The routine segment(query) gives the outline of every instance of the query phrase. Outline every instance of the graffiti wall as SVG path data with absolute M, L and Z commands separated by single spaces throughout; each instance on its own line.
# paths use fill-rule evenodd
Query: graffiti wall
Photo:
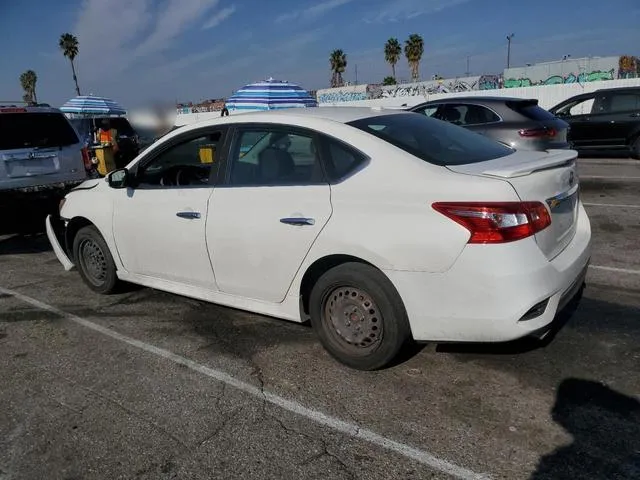
M 316 96 L 318 103 L 333 103 L 353 101 L 366 100 L 370 98 L 368 95 L 368 85 L 364 84 L 362 85 L 347 86 L 338 88 L 322 89 L 317 91 Z
M 636 57 L 630 56 L 614 57 L 592 57 L 576 59 L 569 59 L 532 65 L 523 67 L 512 68 L 504 70 L 504 88 L 514 88 L 545 85 L 551 85 L 581 83 L 640 77 L 640 62 Z

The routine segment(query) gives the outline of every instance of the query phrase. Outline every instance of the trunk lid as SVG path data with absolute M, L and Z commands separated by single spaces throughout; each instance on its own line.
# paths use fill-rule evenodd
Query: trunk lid
M 484 162 L 469 164 L 447 166 L 450 170 L 461 174 L 499 178 L 510 183 L 522 201 L 540 201 L 550 210 L 552 221 L 551 225 L 535 235 L 536 242 L 550 261 L 565 249 L 575 235 L 579 200 L 579 183 L 576 164 L 577 152 L 570 150 L 549 150 L 545 152 L 527 151 L 517 151 L 511 155 Z

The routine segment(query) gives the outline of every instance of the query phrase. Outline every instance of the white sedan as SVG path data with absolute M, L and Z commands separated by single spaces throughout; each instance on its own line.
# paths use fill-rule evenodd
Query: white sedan
M 547 331 L 560 310 L 581 291 L 590 257 L 591 232 L 589 220 L 580 200 L 575 151 L 516 151 L 463 128 L 408 112 L 357 107 L 326 107 L 243 114 L 182 127 L 160 139 L 124 169 L 113 171 L 104 179 L 89 180 L 66 196 L 58 217 L 47 218 L 47 234 L 58 257 L 68 271 L 76 266 L 88 288 L 103 294 L 114 292 L 121 280 L 227 306 L 298 322 L 310 320 L 324 347 L 338 360 L 356 369 L 377 369 L 389 364 L 408 341 L 461 342 L 501 342 Z

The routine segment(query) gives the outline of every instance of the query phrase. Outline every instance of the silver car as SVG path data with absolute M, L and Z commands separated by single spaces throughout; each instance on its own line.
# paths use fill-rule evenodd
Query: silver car
M 74 128 L 60 110 L 46 106 L 30 106 L 0 105 L 0 233 L 13 233 L 31 229 L 36 225 L 42 227 L 44 216 L 48 211 L 57 206 L 57 202 L 72 188 L 86 179 L 90 160 Z
M 454 97 L 426 102 L 407 109 L 412 111 L 455 124 L 484 135 L 516 149 L 536 150 L 563 149 L 569 148 L 568 137 L 569 124 L 540 107 L 537 100 L 507 97 L 498 97 L 470 96 L 468 97 Z

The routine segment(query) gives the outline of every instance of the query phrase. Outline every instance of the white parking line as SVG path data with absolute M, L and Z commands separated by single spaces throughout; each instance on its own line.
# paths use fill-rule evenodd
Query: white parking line
M 394 452 L 432 468 L 462 480 L 483 479 L 490 479 L 487 474 L 479 474 L 440 458 L 428 452 L 386 437 L 352 423 L 347 422 L 279 396 L 242 381 L 223 371 L 205 366 L 169 351 L 127 336 L 88 320 L 63 311 L 53 306 L 15 291 L 0 287 L 0 293 L 11 296 L 44 311 L 51 312 L 75 323 L 124 343 L 168 360 L 214 379 L 267 402 L 319 424 L 354 438 L 366 441 L 377 446 Z
M 595 265 L 590 265 L 589 267 L 593 269 L 599 270 L 608 271 L 619 273 L 631 274 L 636 275 L 640 275 L 640 270 L 634 269 L 629 269 L 614 267 Z
M 640 208 L 640 205 L 624 204 L 619 204 L 597 203 L 583 203 L 584 206 L 593 207 L 604 207 L 625 208 Z

